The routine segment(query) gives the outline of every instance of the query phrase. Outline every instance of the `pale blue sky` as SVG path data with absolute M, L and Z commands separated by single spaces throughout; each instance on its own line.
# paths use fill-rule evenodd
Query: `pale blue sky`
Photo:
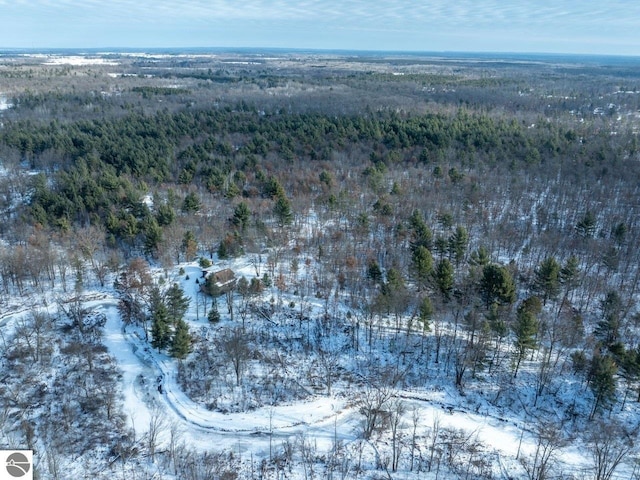
M 402 1 L 380 0 L 192 0 L 180 1 L 158 0 L 0 0 L 0 48 L 207 47 L 265 47 L 331 49 L 432 51 L 590 53 L 599 54 L 640 55 L 640 0 L 406 0 Z

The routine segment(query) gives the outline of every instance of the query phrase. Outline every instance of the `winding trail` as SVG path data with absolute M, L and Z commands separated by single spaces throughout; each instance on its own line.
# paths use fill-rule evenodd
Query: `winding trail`
M 233 451 L 243 455 L 251 454 L 253 458 L 265 458 L 273 446 L 279 449 L 282 443 L 298 435 L 304 435 L 314 442 L 319 451 L 329 451 L 336 440 L 351 442 L 357 440 L 361 417 L 351 398 L 343 392 L 345 398 L 329 397 L 317 397 L 309 401 L 261 408 L 250 411 L 227 414 L 208 410 L 187 397 L 177 383 L 177 362 L 169 357 L 152 350 L 147 341 L 137 335 L 138 330 L 124 328 L 117 307 L 118 300 L 109 294 L 99 293 L 86 298 L 85 307 L 106 316 L 103 341 L 122 374 L 120 382 L 123 396 L 123 410 L 128 416 L 138 439 L 144 438 L 153 420 L 163 423 L 158 436 L 158 443 L 168 443 L 172 429 L 186 445 L 204 451 L 211 449 Z M 531 430 L 521 422 L 503 418 L 492 412 L 477 413 L 465 409 L 444 391 L 440 394 L 424 391 L 395 391 L 393 396 L 403 401 L 408 412 L 413 408 L 420 410 L 420 428 L 424 437 L 435 421 L 445 427 L 469 432 L 499 455 L 501 468 L 513 468 L 517 451 L 532 452 L 535 446 Z M 0 315 L 0 325 L 4 334 L 10 333 L 27 309 L 15 308 L 8 312 Z M 578 449 L 565 448 L 563 453 L 571 465 L 577 468 L 585 464 Z M 409 417 L 405 415 L 405 425 L 409 425 Z M 162 392 L 157 388 L 161 378 Z
M 162 418 L 163 428 L 158 437 L 158 441 L 165 444 L 169 441 L 171 427 L 178 426 L 181 440 L 192 447 L 206 452 L 212 449 L 233 451 L 240 455 L 266 458 L 272 448 L 280 449 L 283 442 L 300 435 L 312 440 L 319 451 L 329 451 L 336 440 L 349 443 L 357 440 L 361 417 L 356 407 L 346 399 L 333 397 L 317 397 L 310 401 L 261 408 L 250 411 L 227 414 L 208 410 L 187 397 L 177 383 L 177 362 L 166 355 L 154 351 L 145 340 L 136 334 L 137 330 L 124 328 L 117 309 L 117 299 L 106 296 L 87 302 L 86 306 L 103 313 L 107 319 L 104 330 L 104 342 L 122 372 L 122 389 L 124 396 L 124 410 L 130 417 L 137 435 L 145 435 L 153 418 Z M 416 407 L 420 412 L 420 428 L 423 435 L 428 435 L 434 421 L 444 428 L 462 431 L 489 448 L 487 452 L 500 458 L 499 467 L 508 471 L 520 467 L 515 459 L 518 454 L 532 454 L 535 450 L 535 439 L 528 426 L 514 420 L 502 418 L 495 412 L 486 411 L 482 413 L 467 410 L 444 392 L 440 395 L 421 392 L 398 390 L 392 397 L 404 401 L 406 412 Z M 579 452 L 566 448 L 564 453 L 576 469 L 581 464 Z M 158 379 L 161 379 L 162 393 L 158 389 Z M 409 425 L 410 419 L 405 415 L 405 426 Z
M 287 438 L 297 434 L 304 433 L 314 438 L 330 442 L 336 438 L 343 440 L 355 439 L 354 428 L 357 422 L 357 413 L 342 399 L 322 397 L 310 401 L 262 408 L 245 412 L 226 414 L 209 410 L 194 402 L 184 394 L 177 382 L 176 362 L 165 355 L 153 351 L 144 340 L 123 327 L 117 309 L 117 299 L 110 298 L 88 303 L 90 307 L 104 314 L 107 319 L 105 327 L 104 342 L 122 372 L 122 388 L 124 396 L 124 411 L 129 415 L 137 432 L 141 433 L 147 430 L 153 416 L 162 415 L 167 424 L 177 421 L 182 428 L 184 436 L 188 436 L 192 444 L 206 448 L 224 445 L 235 448 L 242 439 L 250 441 L 252 447 L 257 447 L 258 451 L 268 446 L 270 437 Z M 162 392 L 157 388 L 160 382 L 162 386 Z

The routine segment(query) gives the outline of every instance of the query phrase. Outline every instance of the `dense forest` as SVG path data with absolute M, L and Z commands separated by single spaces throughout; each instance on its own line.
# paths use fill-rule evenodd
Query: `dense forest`
M 640 312 L 638 308 L 640 229 L 639 71 L 631 64 L 527 61 L 279 55 L 273 58 L 123 57 L 111 54 L 106 64 L 54 67 L 28 55 L 0 66 L 7 108 L 0 111 L 0 304 L 3 318 L 25 310 L 2 347 L 2 369 L 17 378 L 0 387 L 2 444 L 20 443 L 41 452 L 40 478 L 64 478 L 64 458 L 82 457 L 96 475 L 117 463 L 124 477 L 137 465 L 147 465 L 138 478 L 208 478 L 207 467 L 223 478 L 358 478 L 439 478 L 614 478 L 616 468 L 637 479 L 635 438 L 640 424 Z M 106 318 L 89 307 L 94 295 L 114 295 L 121 321 L 176 365 L 177 381 L 188 398 L 209 410 L 230 413 L 322 397 L 353 398 L 361 423 L 334 443 L 328 454 L 301 437 L 269 448 L 267 457 L 244 463 L 230 451 L 203 452 L 159 440 L 151 426 L 144 437 L 131 432 L 118 392 L 118 368 L 102 340 Z M 436 387 L 447 391 L 449 408 L 515 422 L 536 448 L 532 455 L 518 454 L 509 468 L 478 440 L 430 421 L 422 424 L 414 403 Z M 244 260 L 254 274 L 241 276 L 229 292 L 188 276 L 184 268 L 240 265 Z M 593 462 L 577 467 L 561 454 L 571 444 L 583 445 Z M 195 297 L 171 277 L 199 283 Z M 51 376 L 19 390 L 12 382 Z M 363 462 L 363 450 L 371 448 L 373 461 Z

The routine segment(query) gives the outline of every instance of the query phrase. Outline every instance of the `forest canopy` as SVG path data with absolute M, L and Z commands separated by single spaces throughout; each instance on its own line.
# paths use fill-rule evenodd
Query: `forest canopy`
M 304 435 L 275 447 L 264 429 L 250 439 L 269 443 L 269 454 L 249 461 L 251 472 L 284 472 L 289 464 L 343 476 L 368 469 L 386 478 L 444 472 L 452 478 L 495 478 L 504 461 L 474 437 L 418 415 L 427 408 L 511 425 L 526 445 L 509 464 L 519 479 L 585 474 L 557 459 L 569 443 L 594 454 L 589 473 L 619 467 L 596 456 L 599 449 L 612 447 L 631 459 L 640 403 L 640 229 L 639 72 L 635 65 L 528 60 L 477 61 L 472 59 L 283 54 L 271 57 L 231 52 L 221 56 L 115 55 L 108 64 L 52 66 L 37 57 L 19 56 L 0 70 L 8 92 L 0 96 L 0 306 L 8 312 L 30 311 L 24 318 L 7 313 L 17 341 L 5 343 L 1 364 L 30 378 L 27 388 L 0 385 L 2 411 L 29 411 L 28 421 L 16 414 L 2 416 L 3 429 L 51 452 L 46 469 L 56 479 L 59 458 L 80 458 L 97 472 L 115 472 L 103 465 L 121 461 L 123 476 L 145 462 L 179 476 L 196 463 L 172 424 L 167 449 L 157 448 L 162 414 L 174 415 L 164 388 L 177 388 L 201 414 L 242 415 L 326 398 L 336 419 L 331 449 L 321 453 Z M 134 368 L 145 368 L 130 391 L 159 407 L 144 436 L 129 427 L 117 394 L 123 381 L 105 345 L 115 338 L 132 351 Z M 69 429 L 78 415 L 93 433 L 60 446 L 52 424 Z M 241 461 L 230 452 L 198 457 L 203 465 L 224 465 L 231 478 L 238 478 Z M 161 383 L 168 367 L 175 386 Z M 215 275 L 223 271 L 230 281 L 219 285 Z M 105 454 L 89 454 L 91 442 Z M 162 373 L 144 384 L 148 371 Z M 53 397 L 69 399 L 58 407 Z

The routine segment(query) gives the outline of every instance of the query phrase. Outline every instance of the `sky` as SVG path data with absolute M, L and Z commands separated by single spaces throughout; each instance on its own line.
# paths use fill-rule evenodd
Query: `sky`
M 640 0 L 380 0 L 134 0 L 0 0 L 0 48 L 96 48 L 239 47 L 444 52 L 493 52 L 640 55 Z

